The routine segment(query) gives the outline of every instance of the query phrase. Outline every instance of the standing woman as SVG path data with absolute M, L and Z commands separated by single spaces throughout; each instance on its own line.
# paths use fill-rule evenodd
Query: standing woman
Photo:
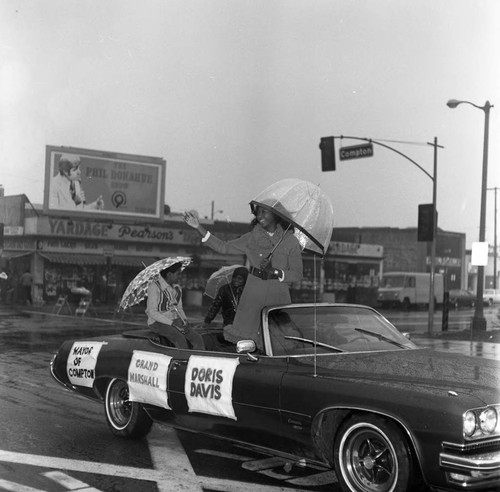
M 257 205 L 251 209 L 255 217 L 251 224 L 251 231 L 234 240 L 224 241 L 216 237 L 209 232 L 200 224 L 196 211 L 185 212 L 185 220 L 188 225 L 198 230 L 202 237 L 202 242 L 218 253 L 225 254 L 245 254 L 250 265 L 248 278 L 239 303 L 233 324 L 224 328 L 224 338 L 233 343 L 245 339 L 253 339 L 259 348 L 263 348 L 263 341 L 259 333 L 260 323 L 260 314 L 263 307 L 275 304 L 283 304 L 291 302 L 289 287 L 290 283 L 302 280 L 303 269 L 300 243 L 294 235 L 292 226 L 266 208 Z

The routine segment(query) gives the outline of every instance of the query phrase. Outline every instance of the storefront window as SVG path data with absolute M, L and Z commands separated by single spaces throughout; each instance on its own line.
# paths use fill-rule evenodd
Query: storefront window
M 60 295 L 70 295 L 72 287 L 84 287 L 92 291 L 95 284 L 96 266 L 90 265 L 67 265 L 50 263 L 46 263 L 44 271 L 44 275 L 43 294 L 44 298 L 49 300 L 55 298 Z
M 362 262 L 355 263 L 335 260 L 333 261 L 325 261 L 324 266 L 324 293 L 329 294 L 333 294 L 337 302 L 358 303 L 372 305 L 376 305 L 376 292 L 379 281 L 379 276 L 380 267 L 378 263 Z

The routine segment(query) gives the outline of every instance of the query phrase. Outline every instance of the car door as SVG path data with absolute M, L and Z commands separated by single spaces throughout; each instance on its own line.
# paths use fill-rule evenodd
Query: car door
M 275 448 L 279 447 L 281 436 L 280 403 L 280 385 L 283 375 L 287 368 L 286 358 L 203 351 L 186 351 L 176 350 L 172 359 L 168 375 L 168 395 L 170 404 L 175 416 L 175 423 L 180 426 L 195 430 Z

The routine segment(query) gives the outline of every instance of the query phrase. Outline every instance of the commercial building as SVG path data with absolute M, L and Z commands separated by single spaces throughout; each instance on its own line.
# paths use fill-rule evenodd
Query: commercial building
M 0 197 L 0 219 L 4 225 L 4 241 L 0 264 L 14 284 L 23 272 L 29 269 L 34 276 L 34 299 L 39 302 L 54 302 L 60 294 L 69 294 L 73 287 L 84 286 L 92 291 L 94 302 L 114 303 L 119 300 L 128 284 L 144 266 L 166 256 L 192 256 L 193 264 L 183 271 L 181 281 L 188 304 L 202 304 L 204 287 L 209 275 L 223 266 L 245 263 L 244 255 L 221 255 L 202 245 L 198 233 L 184 223 L 180 215 L 166 214 L 161 222 L 89 219 L 59 214 L 46 214 L 41 205 L 33 205 L 25 195 Z M 332 241 L 324 260 L 308 253 L 304 254 L 304 279 L 292 287 L 293 300 L 346 300 L 350 285 L 357 285 L 359 301 L 373 297 L 382 268 L 383 248 L 379 245 Z M 220 238 L 228 240 L 239 236 L 249 230 L 249 223 L 230 223 L 219 221 L 203 220 L 204 225 Z
M 383 272 L 398 271 L 430 272 L 431 262 L 431 242 L 417 242 L 417 228 L 366 227 L 364 228 L 336 228 L 333 235 L 340 240 L 353 243 L 381 244 L 384 250 Z M 465 288 L 468 284 L 468 268 L 466 252 L 466 237 L 464 233 L 449 232 L 438 229 L 436 243 L 435 272 L 443 274 L 445 282 L 445 286 L 449 289 Z
M 53 303 L 60 294 L 69 294 L 72 287 L 84 286 L 92 291 L 94 302 L 117 303 L 129 283 L 144 266 L 166 256 L 192 256 L 193 264 L 183 271 L 181 280 L 187 304 L 200 305 L 209 301 L 203 294 L 205 284 L 210 274 L 222 266 L 246 263 L 243 255 L 221 255 L 202 245 L 198 233 L 186 225 L 181 216 L 167 212 L 162 221 L 88 218 L 69 216 L 63 212 L 46 214 L 41 205 L 33 205 L 25 195 L 0 197 L 0 220 L 4 225 L 4 241 L 0 265 L 8 274 L 12 284 L 28 268 L 34 276 L 34 299 L 39 302 Z M 292 287 L 292 298 L 297 301 L 346 301 L 375 305 L 379 279 L 384 271 L 429 271 L 430 265 L 429 243 L 417 243 L 417 228 L 383 228 L 335 228 L 330 246 L 324 259 L 304 253 L 304 279 Z M 449 289 L 467 286 L 469 268 L 466 263 L 465 234 L 439 231 L 436 252 L 436 272 L 444 274 Z M 229 223 L 221 221 L 203 220 L 204 226 L 223 239 L 234 239 L 249 230 L 249 223 Z
M 0 246 L 0 266 L 8 275 L 7 285 L 2 285 L 2 296 L 16 297 L 17 289 L 16 283 L 24 271 L 30 270 L 34 278 L 33 298 L 38 302 L 52 303 L 61 295 L 69 295 L 74 288 L 83 286 L 92 291 L 93 302 L 117 303 L 130 282 L 144 266 L 167 256 L 191 256 L 193 263 L 183 271 L 181 280 L 187 304 L 201 304 L 207 300 L 203 295 L 205 283 L 211 273 L 223 266 L 245 264 L 244 255 L 219 255 L 201 244 L 199 234 L 186 225 L 179 214 L 172 214 L 165 202 L 166 160 L 156 157 L 47 145 L 43 205 L 33 205 L 26 195 L 5 196 L 0 187 L 0 233 L 3 225 L 3 242 Z M 304 279 L 292 286 L 292 299 L 296 301 L 346 301 L 375 305 L 379 281 L 384 271 L 430 271 L 430 242 L 417 242 L 417 228 L 368 228 L 335 228 L 328 249 L 323 259 L 308 253 L 303 253 Z M 471 286 L 473 270 L 466 263 L 465 234 L 439 230 L 436 243 L 435 272 L 444 274 L 448 289 Z M 239 236 L 249 230 L 249 223 L 233 223 L 205 220 L 204 225 L 219 237 L 228 240 Z

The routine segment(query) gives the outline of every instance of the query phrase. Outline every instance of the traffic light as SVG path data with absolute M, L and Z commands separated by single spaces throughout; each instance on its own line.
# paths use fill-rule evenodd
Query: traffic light
M 335 159 L 334 136 L 330 137 L 322 137 L 319 146 L 321 150 L 322 166 L 322 171 L 335 171 Z
M 434 208 L 433 204 L 420 204 L 418 210 L 418 233 L 417 238 L 419 242 L 429 242 L 433 240 L 434 236 Z

